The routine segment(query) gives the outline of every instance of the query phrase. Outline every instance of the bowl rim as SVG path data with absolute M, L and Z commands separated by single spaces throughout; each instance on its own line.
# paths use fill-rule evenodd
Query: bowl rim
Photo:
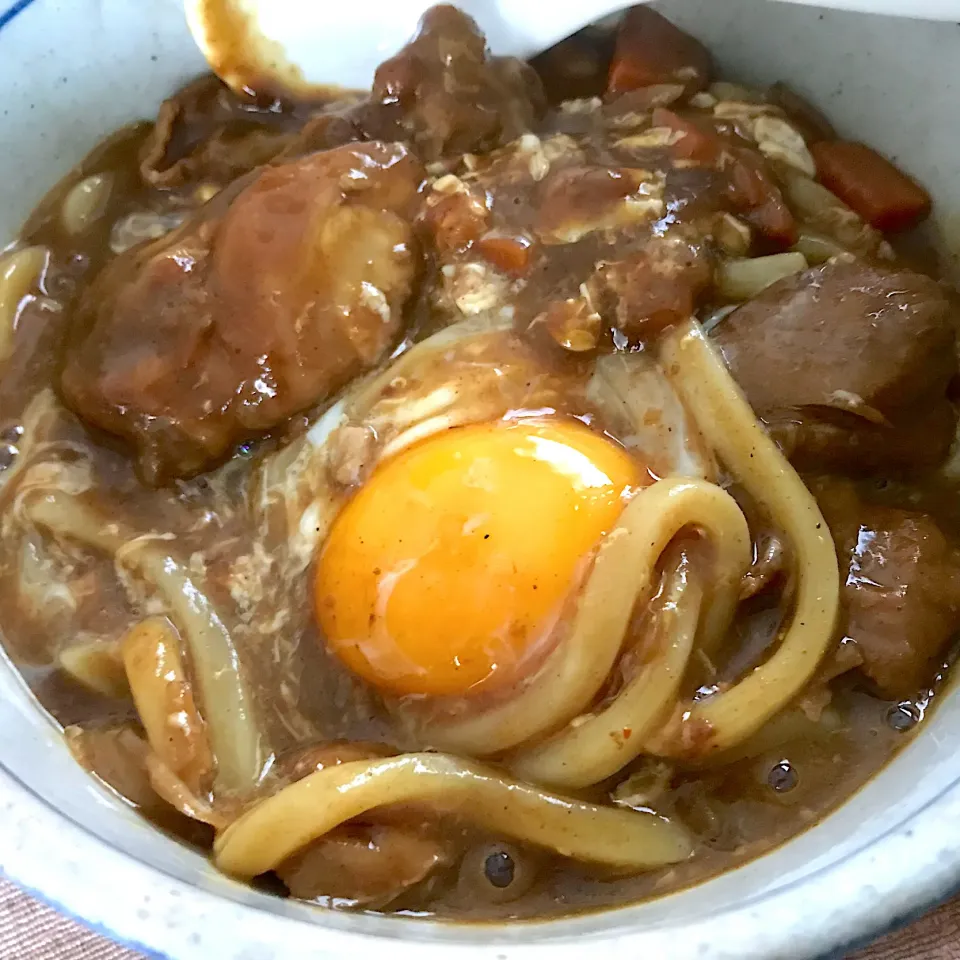
M 960 888 L 960 856 L 944 856 L 944 833 L 951 837 L 951 848 L 960 854 L 960 780 L 953 781 L 920 809 L 891 825 L 880 837 L 792 884 L 688 923 L 649 928 L 616 925 L 628 908 L 610 909 L 611 929 L 577 936 L 577 918 L 530 924 L 527 929 L 547 934 L 526 942 L 496 936 L 511 924 L 483 926 L 439 923 L 404 917 L 353 915 L 317 908 L 312 922 L 220 896 L 176 878 L 125 853 L 67 817 L 0 766 L 0 874 L 43 903 L 113 941 L 160 960 L 204 960 L 211 955 L 206 936 L 213 933 L 218 955 L 226 960 L 277 960 L 293 955 L 309 960 L 351 960 L 377 956 L 389 946 L 392 960 L 447 960 L 453 950 L 469 960 L 576 960 L 606 948 L 617 955 L 669 956 L 678 960 L 752 960 L 788 955 L 793 958 L 837 957 L 921 915 Z M 837 890 L 858 891 L 856 907 L 836 911 Z M 474 935 L 479 928 L 493 935 L 481 940 Z M 374 927 L 370 930 L 350 929 L 353 923 Z

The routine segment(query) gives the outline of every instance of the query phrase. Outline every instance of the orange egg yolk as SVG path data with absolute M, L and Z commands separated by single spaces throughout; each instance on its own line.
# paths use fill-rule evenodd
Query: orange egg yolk
M 615 525 L 629 488 L 648 481 L 631 457 L 620 447 L 575 421 L 525 421 L 458 427 L 423 441 L 381 465 L 336 518 L 319 560 L 315 583 L 317 617 L 329 648 L 356 674 L 383 690 L 396 694 L 459 695 L 515 680 L 524 662 L 546 642 L 589 553 Z

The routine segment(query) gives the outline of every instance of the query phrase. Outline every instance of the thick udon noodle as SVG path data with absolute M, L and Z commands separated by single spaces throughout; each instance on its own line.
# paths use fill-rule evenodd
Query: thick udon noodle
M 600 547 L 582 591 L 567 635 L 541 670 L 521 693 L 485 712 L 463 718 L 427 716 L 418 725 L 418 736 L 441 749 L 481 756 L 497 754 L 549 732 L 578 717 L 590 705 L 608 677 L 621 649 L 633 609 L 649 600 L 656 586 L 655 572 L 664 550 L 682 530 L 699 530 L 713 548 L 711 593 L 726 618 L 731 617 L 740 580 L 751 561 L 750 539 L 745 518 L 731 496 L 716 486 L 705 481 L 667 478 L 639 491 L 624 510 L 616 528 L 609 533 Z M 624 750 L 621 766 L 633 758 Z M 711 629 L 728 625 L 711 623 Z
M 390 803 L 427 803 L 442 812 L 457 812 L 486 829 L 552 849 L 568 857 L 625 869 L 644 869 L 685 859 L 693 851 L 684 829 L 654 814 L 624 811 L 556 796 L 510 778 L 497 771 L 443 753 L 417 753 L 388 758 L 339 764 L 310 774 L 249 810 L 218 837 L 215 847 L 216 862 L 225 872 L 244 877 L 252 877 L 274 868 L 303 847 L 348 820 Z
M 557 796 L 547 789 L 576 789 L 602 782 L 642 754 L 683 757 L 696 740 L 699 756 L 736 747 L 788 704 L 811 678 L 831 639 L 838 605 L 839 573 L 830 535 L 813 497 L 759 424 L 717 354 L 693 319 L 666 332 L 658 345 L 660 366 L 705 440 L 730 476 L 792 545 L 795 605 L 773 654 L 734 685 L 698 702 L 681 699 L 682 682 L 693 652 L 721 647 L 736 609 L 740 582 L 752 559 L 748 524 L 736 500 L 714 482 L 690 477 L 666 477 L 636 492 L 586 568 L 563 637 L 524 688 L 478 712 L 456 715 L 414 704 L 394 705 L 419 744 L 444 753 L 414 753 L 325 767 L 255 803 L 221 831 L 215 846 L 216 861 L 227 872 L 248 878 L 269 870 L 340 824 L 387 804 L 408 803 L 455 815 L 475 824 L 573 857 L 625 869 L 646 869 L 685 859 L 692 848 L 683 828 L 649 812 L 621 810 Z M 77 541 L 135 571 L 155 589 L 184 638 L 202 715 L 195 723 L 215 757 L 216 788 L 236 797 L 249 796 L 262 774 L 264 759 L 258 723 L 235 644 L 203 585 L 157 538 L 139 534 L 89 504 L 80 485 L 52 490 L 23 483 L 12 508 L 55 538 Z M 126 642 L 128 677 L 150 741 L 158 741 L 149 698 L 162 696 L 144 659 L 169 655 L 148 625 Z M 596 702 L 625 653 L 633 612 L 646 607 L 643 636 L 633 643 L 645 652 L 611 697 Z M 322 531 L 314 501 L 295 483 L 296 491 L 284 508 L 290 527 Z M 200 749 L 198 767 L 181 764 L 157 750 L 168 791 L 194 786 L 207 761 Z M 309 443 L 275 457 L 281 474 L 312 456 Z M 465 758 L 496 756 L 498 767 L 480 766 Z M 333 425 L 343 421 L 343 411 L 334 410 Z M 303 550 L 290 564 L 303 568 Z
M 732 688 L 691 706 L 688 721 L 710 724 L 712 749 L 719 750 L 735 746 L 760 728 L 764 722 L 789 703 L 811 679 L 832 638 L 839 607 L 839 567 L 830 532 L 815 499 L 773 441 L 764 432 L 715 349 L 709 343 L 695 320 L 668 332 L 661 347 L 664 369 L 715 451 L 755 503 L 766 512 L 791 543 L 796 557 L 796 597 L 792 615 L 775 653 Z M 670 742 L 664 742 L 664 752 L 671 752 Z
M 33 523 L 60 538 L 74 539 L 113 558 L 115 562 L 134 569 L 162 595 L 174 620 L 181 627 L 189 652 L 216 761 L 217 785 L 231 793 L 254 788 L 263 768 L 261 739 L 233 640 L 217 609 L 183 564 L 162 548 L 162 542 L 126 529 L 73 495 L 58 490 L 25 497 L 22 506 Z
M 675 705 L 679 688 L 696 641 L 697 627 L 704 601 L 703 571 L 684 554 L 675 561 L 666 563 L 660 592 L 651 604 L 646 623 L 647 629 L 635 643 L 641 651 L 653 649 L 654 654 L 649 663 L 643 664 L 609 705 L 568 725 L 561 733 L 541 743 L 514 751 L 509 760 L 510 769 L 524 780 L 567 789 L 586 787 L 612 776 L 643 752 L 645 740 Z

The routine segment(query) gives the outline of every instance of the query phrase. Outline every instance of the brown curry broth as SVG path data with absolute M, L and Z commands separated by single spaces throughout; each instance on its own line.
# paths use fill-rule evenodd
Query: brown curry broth
M 575 863 L 550 859 L 532 890 L 516 902 L 501 905 L 466 903 L 443 877 L 428 886 L 414 902 L 402 901 L 397 905 L 464 919 L 543 916 L 614 905 L 668 892 L 744 863 L 816 822 L 870 778 L 911 736 L 896 732 L 884 721 L 889 706 L 846 678 L 835 682 L 831 708 L 839 719 L 838 728 L 820 741 L 799 740 L 757 756 L 704 771 L 688 771 L 667 795 L 665 809 L 675 808 L 698 835 L 697 857 L 682 865 L 631 878 L 603 877 Z M 173 211 L 197 205 L 190 193 L 146 187 L 137 175 L 138 152 L 148 128 L 139 127 L 113 138 L 84 162 L 77 176 L 109 170 L 118 177 L 108 210 L 96 226 L 78 239 L 67 239 L 56 220 L 65 185 L 58 186 L 26 225 L 23 240 L 49 246 L 53 252 L 41 298 L 24 306 L 16 334 L 14 355 L 0 383 L 0 426 L 12 427 L 20 420 L 27 398 L 55 382 L 60 347 L 75 299 L 108 255 L 109 228 L 118 218 L 133 210 Z M 151 491 L 140 484 L 126 457 L 106 437 L 84 432 L 84 442 L 93 455 L 104 502 L 113 503 L 140 528 L 170 530 L 180 538 L 179 550 L 188 555 L 192 538 L 200 545 L 209 537 L 205 529 L 193 530 L 198 516 L 223 504 L 201 477 L 169 491 Z M 302 681 L 299 705 L 327 738 L 394 739 L 386 719 L 357 694 L 357 685 L 322 653 L 314 635 L 301 638 L 299 653 Z M 4 625 L 7 646 L 43 705 L 62 723 L 110 723 L 130 717 L 130 707 L 82 691 L 51 667 L 56 651 L 45 648 L 45 638 L 22 630 L 9 620 Z M 945 481 L 905 483 L 870 480 L 859 485 L 869 499 L 930 511 L 953 539 L 960 533 L 956 485 Z M 121 592 L 114 590 L 111 603 L 98 603 L 86 626 L 92 634 L 115 637 L 130 614 Z M 238 123 L 293 129 L 301 120 L 237 104 Z M 787 759 L 800 779 L 795 789 L 779 794 L 765 781 L 771 769 Z M 251 459 L 238 458 L 235 497 L 241 499 Z M 297 741 L 275 723 L 270 735 L 278 749 Z M 6 579 L 0 581 L 0 609 L 9 610 L 12 599 Z M 699 187 L 693 174 L 690 183 L 674 187 L 688 199 Z M 269 701 L 275 692 L 258 677 L 260 702 Z M 202 139 L 205 131 L 193 128 L 183 150 Z M 770 629 L 759 615 L 755 624 L 741 624 L 745 631 Z M 225 545 L 231 532 L 229 523 L 216 534 Z M 108 566 L 100 561 L 101 583 L 110 582 Z M 560 115 L 556 126 L 569 128 L 572 119 Z

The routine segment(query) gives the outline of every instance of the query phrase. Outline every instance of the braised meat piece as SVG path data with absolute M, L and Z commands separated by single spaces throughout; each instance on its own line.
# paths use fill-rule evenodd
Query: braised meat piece
M 955 433 L 957 414 L 952 403 L 940 396 L 934 400 L 909 406 L 882 420 L 870 420 L 855 412 L 823 407 L 815 411 L 811 407 L 800 415 L 795 412 L 773 415 L 768 418 L 770 432 L 789 458 L 801 469 L 833 469 L 849 473 L 866 474 L 887 471 L 918 473 L 939 466 L 946 457 Z
M 294 897 L 306 900 L 328 897 L 337 897 L 362 905 L 386 905 L 404 892 L 422 881 L 450 858 L 445 844 L 428 832 L 389 824 L 350 824 L 333 831 L 292 857 L 278 868 L 277 872 Z
M 110 263 L 80 303 L 61 385 L 68 404 L 88 422 L 129 440 L 135 446 L 143 475 L 151 484 L 189 475 L 212 465 L 238 442 L 270 430 L 295 413 L 321 402 L 353 377 L 378 362 L 401 328 L 404 305 L 413 289 L 419 263 L 411 225 L 424 172 L 403 145 L 374 142 L 342 147 L 252 174 L 218 196 L 195 219 L 155 243 L 133 249 Z
M 861 669 L 886 696 L 895 697 L 915 693 L 930 677 L 935 660 L 960 622 L 960 556 L 948 543 L 935 522 L 927 515 L 877 507 L 863 511 L 856 541 L 849 553 L 849 566 L 843 590 L 847 616 L 846 634 L 857 642 L 865 662 Z
M 489 56 L 484 35 L 470 17 L 451 6 L 436 6 L 425 13 L 418 34 L 402 51 L 379 66 L 369 98 L 346 93 L 343 99 L 305 109 L 263 110 L 237 96 L 215 77 L 202 77 L 163 103 L 155 125 L 141 150 L 141 175 L 146 183 L 165 188 L 177 188 L 203 182 L 221 186 L 262 164 L 281 162 L 351 142 L 375 139 L 404 141 L 426 162 L 490 149 L 510 142 L 528 130 L 544 111 L 546 102 L 536 70 L 517 58 Z
M 667 233 L 662 236 L 653 236 L 641 247 L 623 260 L 601 265 L 587 286 L 598 304 L 598 311 L 632 341 L 637 342 L 655 335 L 669 325 L 685 320 L 694 313 L 699 297 L 709 286 L 712 274 L 710 259 L 704 245 L 681 236 Z
M 825 480 L 813 486 L 837 546 L 841 570 L 842 632 L 856 643 L 863 661 L 860 668 L 882 695 L 891 699 L 915 695 L 931 678 L 937 662 L 960 623 L 960 552 L 948 542 L 935 521 L 927 514 L 861 503 L 850 484 Z
M 450 5 L 433 6 L 423 17 L 418 34 L 399 54 L 383 63 L 376 72 L 370 103 L 356 112 L 355 118 L 361 127 L 377 135 L 409 141 L 423 161 L 490 149 L 513 140 L 531 127 L 546 105 L 538 76 L 530 66 L 511 57 L 489 57 L 484 36 L 471 18 Z
M 957 371 L 954 328 L 949 301 L 935 281 L 905 269 L 889 270 L 858 261 L 834 261 L 779 281 L 734 312 L 716 328 L 715 338 L 732 372 L 758 415 L 772 423 L 795 424 L 788 450 L 797 465 L 855 470 L 931 466 L 943 460 L 953 435 L 956 415 L 946 398 L 947 385 Z
M 205 76 L 184 87 L 161 105 L 156 122 L 140 148 L 140 175 L 145 183 L 158 188 L 177 190 L 190 186 L 221 187 L 262 164 L 288 160 L 364 138 L 363 133 L 349 120 L 358 100 L 357 96 L 345 95 L 345 99 L 324 104 L 312 110 L 308 118 L 291 110 L 254 109 L 252 104 L 241 99 L 215 76 Z
M 143 144 L 140 157 L 140 173 L 146 183 L 163 188 L 175 188 L 200 180 L 221 185 L 273 158 L 292 135 L 278 126 L 275 118 L 263 112 L 245 114 L 236 96 L 214 76 L 204 76 L 183 88 L 161 105 L 156 122 Z

